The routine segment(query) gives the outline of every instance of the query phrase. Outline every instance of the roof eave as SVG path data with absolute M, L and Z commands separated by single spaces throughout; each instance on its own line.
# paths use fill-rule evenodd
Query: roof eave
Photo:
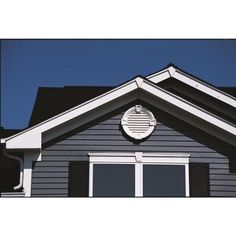
M 41 148 L 41 141 L 42 133 L 55 127 L 74 118 L 114 100 L 127 94 L 135 90 L 140 88 L 146 92 L 151 94 L 172 104 L 183 110 L 192 114 L 197 117 L 202 119 L 209 123 L 216 126 L 224 131 L 229 133 L 235 137 L 236 135 L 236 128 L 229 124 L 196 106 L 181 98 L 159 87 L 153 83 L 145 79 L 138 77 L 108 92 L 103 94 L 80 105 L 66 111 L 62 113 L 36 125 L 17 134 L 2 140 L 6 143 L 6 149 L 30 149 Z
M 157 73 L 150 75 L 146 77 L 148 79 L 156 84 L 157 84 L 167 79 L 172 78 L 176 79 L 200 91 L 215 98 L 216 99 L 221 101 L 235 108 L 236 108 L 236 99 L 232 96 L 228 94 L 209 84 L 205 83 L 197 78 L 191 75 L 172 65 L 167 68 L 162 70 Z

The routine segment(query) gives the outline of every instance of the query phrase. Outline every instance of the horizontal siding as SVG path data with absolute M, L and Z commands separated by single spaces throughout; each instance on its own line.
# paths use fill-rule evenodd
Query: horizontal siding
M 157 109 L 150 108 L 154 114 L 158 123 L 153 132 L 144 142 L 135 143 L 124 134 L 120 125 L 120 121 L 124 113 L 130 106 L 127 106 L 114 113 L 103 118 L 101 118 L 65 136 L 60 138 L 49 145 L 44 146 L 42 154 L 44 160 L 36 163 L 33 169 L 32 192 L 32 196 L 66 196 L 68 193 L 68 169 L 69 161 L 80 161 L 88 160 L 88 152 L 108 152 L 106 151 L 133 152 L 137 151 L 146 152 L 183 152 L 191 154 L 190 161 L 193 162 L 209 163 L 210 192 L 211 196 L 228 196 L 236 196 L 236 174 L 229 172 L 229 159 L 223 154 L 227 148 L 220 144 L 216 145 L 216 141 L 201 131 Z M 221 147 L 221 154 L 214 149 Z
M 129 146 L 133 143 L 125 140 L 116 140 L 108 139 L 106 140 L 65 140 L 53 146 L 54 148 L 57 147 L 63 148 L 63 147 L 68 145 L 77 147 L 84 146 L 98 146 L 104 145 L 104 141 L 107 145 L 111 146 L 114 145 L 114 141 L 117 147 L 118 146 Z M 138 145 L 141 146 L 153 146 L 157 144 L 161 146 L 171 146 L 176 147 L 183 146 L 183 143 L 185 146 L 192 147 L 204 147 L 204 145 L 193 141 L 173 140 L 162 140 L 154 141 L 148 140 L 148 142 L 145 142 Z M 53 150 L 51 149 L 46 149 L 49 150 Z
M 86 153 L 86 155 L 70 155 L 67 151 L 65 154 L 61 155 L 50 155 L 52 154 L 45 155 L 43 154 L 44 159 L 46 159 L 48 161 L 52 161 L 65 160 L 65 156 L 68 162 L 71 161 L 88 161 L 88 157 Z
M 119 135 L 120 133 L 119 126 L 117 126 L 115 130 L 115 126 L 114 129 L 103 130 L 105 129 L 90 129 L 83 131 L 81 131 L 81 135 L 95 135 L 93 134 L 100 135 Z M 172 130 L 156 130 L 151 134 L 154 136 L 167 136 L 165 135 L 177 136 L 181 135 L 181 132 L 176 131 Z M 184 130 L 182 131 L 186 133 L 186 135 L 199 134 L 199 132 L 195 132 L 190 130 Z M 155 128 L 158 129 L 158 126 Z
M 210 174 L 210 179 L 213 180 L 218 180 L 216 181 L 221 180 L 236 181 L 236 174 L 230 174 L 232 175 L 226 174 Z M 215 185 L 215 182 L 214 183 Z
M 52 178 L 54 177 L 50 177 L 46 178 L 36 178 L 34 179 L 34 183 L 59 183 L 61 184 L 66 183 L 68 182 L 68 178 L 67 177 L 65 178 L 58 177 Z
M 228 159 L 220 157 L 216 157 L 212 156 L 213 157 L 207 157 L 207 155 L 199 157 L 200 156 L 194 156 L 194 158 L 192 153 L 191 158 L 191 162 L 193 163 L 197 162 L 206 163 L 213 163 L 224 164 L 224 163 L 228 165 L 229 165 L 229 163 Z
M 52 189 L 42 188 L 36 189 L 32 188 L 32 193 L 33 197 L 34 195 L 36 196 L 37 194 L 54 195 L 56 196 L 58 194 L 64 194 L 62 195 L 67 194 L 68 196 L 68 190 L 67 188 L 61 189 L 63 188 L 54 189 L 50 188 Z
M 53 166 L 55 167 L 37 167 L 37 170 L 35 170 L 36 173 L 45 172 L 67 172 L 68 168 L 67 167 L 63 167 L 59 166 L 57 167 Z
M 211 180 L 212 186 L 235 186 L 235 180 L 221 180 L 217 179 L 219 180 Z
M 210 168 L 210 174 L 226 174 L 230 175 L 229 170 L 230 169 L 224 169 L 218 168 L 216 169 Z M 233 173 L 232 175 L 234 175 Z
M 225 163 L 211 163 L 210 165 L 212 169 L 216 169 L 219 168 L 224 169 L 228 169 L 229 168 L 229 164 L 227 163 L 223 164 Z
M 68 188 L 68 184 L 66 183 L 57 183 L 53 182 L 55 183 L 34 183 L 32 184 L 32 188 L 37 189 L 66 189 Z
M 211 196 L 214 197 L 236 197 L 236 191 L 229 192 L 224 190 L 225 191 L 211 191 Z
M 47 197 L 64 197 L 68 195 L 68 161 L 52 161 L 54 162 L 48 161 L 44 161 L 40 162 L 36 162 L 33 169 L 32 180 L 32 196 L 38 197 L 42 196 Z
M 235 191 L 236 193 L 236 186 L 230 185 L 212 185 L 211 187 L 210 185 L 210 190 L 213 191 Z
M 38 168 L 43 167 L 68 167 L 68 162 L 54 161 L 56 162 L 37 162 L 37 166 Z
M 58 177 L 60 178 L 65 177 L 63 178 L 68 178 L 68 172 L 62 172 L 64 173 L 58 172 L 53 172 L 55 173 L 47 172 L 38 172 L 34 170 L 33 173 L 33 178 L 44 178 L 42 177 L 49 178 Z
M 158 147 L 147 148 L 149 147 L 143 148 L 136 147 L 130 148 L 132 147 L 126 148 L 119 148 L 118 150 L 123 152 L 130 151 L 137 151 L 158 152 L 186 152 L 191 153 L 191 157 L 194 158 L 202 158 L 200 157 L 207 158 L 218 158 L 220 159 L 225 156 L 218 153 L 210 152 L 198 152 L 197 148 L 190 150 L 192 149 L 187 149 L 183 147 L 178 149 L 178 150 L 174 147 L 167 147 L 161 148 L 157 146 Z M 76 160 L 80 160 L 80 157 L 87 158 L 88 160 L 88 152 L 95 151 L 114 151 L 118 149 L 111 148 L 114 147 L 114 148 L 117 146 L 109 146 L 106 148 L 105 144 L 103 147 L 98 150 L 91 147 L 86 150 L 79 150 L 81 151 L 75 150 L 70 150 L 70 147 L 67 147 L 67 150 L 47 150 L 43 151 L 43 155 L 46 159 L 47 161 L 49 156 L 58 156 L 58 160 L 65 160 L 65 156 L 76 156 L 79 158 Z
M 91 135 L 78 135 L 71 137 L 67 138 L 67 139 L 60 142 L 58 144 L 68 140 L 68 141 L 72 140 L 76 140 L 80 141 L 85 140 L 98 140 L 98 138 L 99 136 L 99 140 L 106 140 L 110 141 L 111 140 L 116 141 L 114 140 L 120 141 L 124 141 L 129 142 L 126 140 L 121 136 L 119 134 L 118 136 L 114 135 L 104 135 L 100 134 L 102 135 L 97 136 Z M 161 135 L 153 136 L 153 135 L 147 138 L 149 139 L 147 140 L 152 141 L 189 141 L 194 141 L 194 140 L 188 137 L 182 135 L 176 136 L 167 135 L 159 136 Z M 130 141 L 129 143 L 131 143 Z
M 64 154 L 59 153 L 62 155 L 54 155 L 56 154 L 52 152 L 45 154 L 43 154 L 44 158 L 48 161 L 53 161 L 64 160 L 66 155 L 67 161 L 79 161 L 77 160 L 84 161 L 88 161 L 88 155 L 87 153 L 83 153 L 82 155 L 77 154 L 82 152 L 75 152 L 77 153 L 70 151 L 66 151 L 62 153 Z M 207 154 L 201 155 L 199 153 L 193 154 L 195 153 L 191 154 L 191 162 L 195 162 L 212 163 L 228 163 L 228 161 L 225 157 L 224 159 L 221 157 L 210 157 Z
M 126 151 L 133 151 L 154 152 L 196 152 L 194 153 L 202 152 L 213 153 L 211 152 L 213 151 L 206 147 L 194 147 L 184 146 L 183 142 L 181 146 L 169 146 L 172 144 L 166 144 L 166 146 L 162 146 L 157 143 L 158 146 L 150 145 L 152 146 L 144 146 L 138 145 L 128 146 L 122 145 L 124 146 L 115 145 L 115 143 L 112 145 L 106 145 L 105 141 L 103 145 L 68 145 L 55 145 L 47 149 L 47 151 L 63 151 L 66 149 L 68 149 L 72 151 L 85 151 L 85 152 L 89 150 L 92 151 L 121 151 L 119 150 Z

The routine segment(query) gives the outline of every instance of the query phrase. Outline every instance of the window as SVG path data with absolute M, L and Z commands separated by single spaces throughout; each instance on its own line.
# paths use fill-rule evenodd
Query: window
M 133 164 L 101 164 L 97 165 L 93 165 L 93 196 L 97 196 L 122 197 L 134 197 L 135 195 L 135 169 Z
M 183 165 L 157 165 L 159 164 L 151 165 L 148 164 L 143 166 L 143 196 L 151 197 L 154 196 L 163 196 L 163 197 L 167 196 L 171 197 L 172 196 L 185 196 L 185 166 Z
M 173 197 L 189 196 L 189 154 L 181 153 L 150 153 L 134 152 L 132 153 L 89 153 L 90 159 L 90 166 L 89 171 L 90 175 L 89 180 L 89 196 L 102 197 L 150 197 Z

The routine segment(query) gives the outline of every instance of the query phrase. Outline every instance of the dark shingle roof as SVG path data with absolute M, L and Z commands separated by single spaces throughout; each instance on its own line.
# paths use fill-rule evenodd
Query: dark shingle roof
M 37 95 L 35 102 L 29 123 L 29 127 L 30 127 L 50 118 L 67 110 L 85 102 L 106 92 L 114 88 L 115 87 L 83 86 L 64 86 L 66 87 L 57 88 L 39 87 Z M 219 89 L 231 95 L 236 97 L 236 87 L 219 87 Z
M 236 98 L 236 87 L 218 87 L 218 89 L 219 89 L 226 93 L 231 95 L 232 96 Z
M 2 127 L 0 127 L 0 138 L 5 138 L 13 135 L 21 131 L 21 129 L 5 129 Z
M 31 116 L 29 123 L 29 127 L 30 127 L 50 118 L 67 110 L 85 102 L 106 92 L 112 89 L 114 87 L 102 87 L 94 86 L 96 87 L 84 86 L 75 86 L 73 87 L 67 86 L 59 88 L 47 88 L 41 87 L 39 88 Z

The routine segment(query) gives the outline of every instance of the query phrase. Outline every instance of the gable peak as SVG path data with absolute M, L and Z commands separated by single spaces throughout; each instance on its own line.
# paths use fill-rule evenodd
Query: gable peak
M 135 78 L 135 82 L 136 82 L 138 88 L 140 88 L 141 87 L 144 80 L 142 77 L 139 76 Z
M 169 66 L 168 69 L 168 71 L 170 75 L 170 77 L 173 77 L 176 71 L 176 68 L 173 66 Z

